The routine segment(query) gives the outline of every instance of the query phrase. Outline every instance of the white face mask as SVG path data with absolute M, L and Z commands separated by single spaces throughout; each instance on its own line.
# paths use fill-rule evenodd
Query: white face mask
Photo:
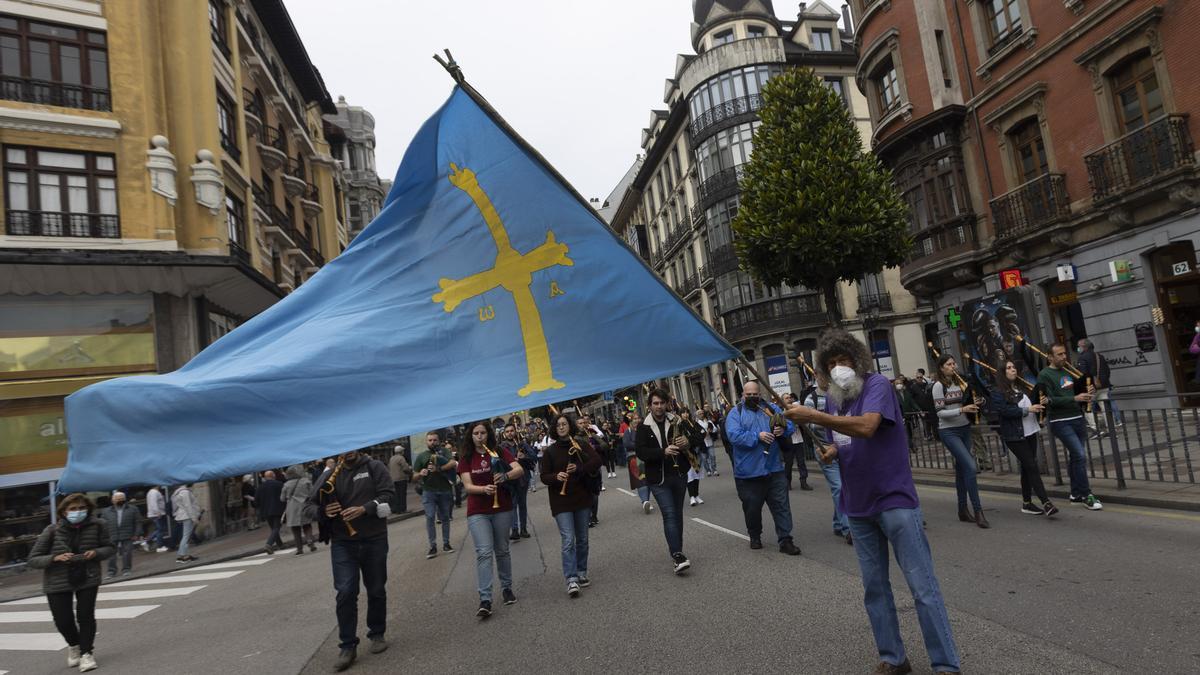
M 830 376 L 834 383 L 843 389 L 847 388 L 853 383 L 856 373 L 854 369 L 844 366 L 834 366 L 830 373 Z

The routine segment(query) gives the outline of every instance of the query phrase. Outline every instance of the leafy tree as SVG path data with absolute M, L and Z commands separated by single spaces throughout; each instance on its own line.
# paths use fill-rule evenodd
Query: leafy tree
M 764 285 L 777 286 L 783 283 L 821 290 L 826 303 L 827 323 L 835 326 L 841 319 L 836 289 L 840 281 L 855 282 L 867 274 L 900 264 L 913 248 L 908 233 L 907 205 L 895 188 L 893 178 L 872 153 L 863 151 L 860 135 L 841 98 L 808 68 L 792 68 L 771 79 L 764 87 L 760 126 L 753 136 L 754 150 L 742 179 L 739 212 L 733 224 L 737 251 L 743 268 Z

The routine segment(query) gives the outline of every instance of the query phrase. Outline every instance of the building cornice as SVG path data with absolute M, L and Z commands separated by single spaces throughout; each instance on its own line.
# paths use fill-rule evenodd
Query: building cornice
M 114 119 L 58 113 L 32 109 L 0 107 L 0 128 L 16 130 L 100 138 L 116 138 L 122 128 L 120 122 Z

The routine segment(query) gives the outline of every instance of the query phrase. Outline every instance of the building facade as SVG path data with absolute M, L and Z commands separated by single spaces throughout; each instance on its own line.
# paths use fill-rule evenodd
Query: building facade
M 335 127 L 339 140 L 334 147 L 334 157 L 340 161 L 342 166 L 341 178 L 344 183 L 348 225 L 351 240 L 379 214 L 386 194 L 383 183 L 377 173 L 375 161 L 375 121 L 373 116 L 362 107 L 348 105 L 344 97 L 339 97 L 336 104 L 337 114 L 324 117 L 327 123 Z
M 778 20 L 771 3 L 759 0 L 698 0 L 694 5 L 693 54 L 678 56 L 675 74 L 664 85 L 664 109 L 653 111 L 640 143 L 646 155 L 612 219 L 613 228 L 644 256 L 695 312 L 725 335 L 779 391 L 800 391 L 801 381 L 792 354 L 812 354 L 817 333 L 827 319 L 820 290 L 797 287 L 766 288 L 740 269 L 730 225 L 738 210 L 738 185 L 744 165 L 751 156 L 762 87 L 773 76 L 790 67 L 809 67 L 843 98 L 864 139 L 871 137 L 867 101 L 855 85 L 857 57 L 852 34 L 839 24 L 849 20 L 823 2 L 801 3 L 796 20 Z M 873 345 L 879 370 L 890 376 L 924 366 L 921 315 L 914 299 L 899 285 L 899 270 L 887 270 L 840 289 L 840 300 L 847 327 L 858 332 Z M 720 395 L 735 401 L 741 375 L 730 363 L 676 377 L 672 383 L 677 397 L 693 404 L 716 401 Z
M 1188 45 L 1200 18 L 1198 3 L 1145 0 L 913 0 L 851 0 L 856 20 L 859 84 L 870 105 L 874 152 L 893 170 L 910 206 L 916 249 L 901 271 L 903 285 L 935 307 L 925 332 L 945 350 L 960 353 L 987 342 L 993 321 L 982 307 L 1013 283 L 1011 313 L 1033 340 L 1045 343 L 1090 338 L 1113 365 L 1112 380 L 1133 407 L 1199 403 L 1200 398 L 1176 398 L 1200 389 L 1195 360 L 1187 351 L 1200 310 L 1200 274 L 1197 270 L 1200 193 L 1190 112 L 1199 104 L 1196 51 Z
M 0 142 L 3 154 L 5 228 L 0 240 L 0 566 L 21 561 L 33 537 L 50 521 L 55 484 L 67 457 L 62 400 L 74 391 L 107 378 L 176 370 L 209 344 L 299 286 L 347 244 L 349 233 L 337 210 L 336 161 L 323 134 L 322 116 L 336 111 L 280 0 L 201 0 L 101 2 L 97 0 L 10 1 L 0 5 Z M 238 484 L 217 481 L 200 489 L 216 533 L 237 528 L 243 515 Z

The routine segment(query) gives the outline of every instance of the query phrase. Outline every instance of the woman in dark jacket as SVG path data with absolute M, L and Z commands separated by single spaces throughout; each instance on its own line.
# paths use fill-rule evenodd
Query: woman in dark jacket
M 548 488 L 550 506 L 562 540 L 562 566 L 569 597 L 578 597 L 581 588 L 590 585 L 588 577 L 588 532 L 593 496 L 585 481 L 586 476 L 599 471 L 603 458 L 586 438 L 580 434 L 573 420 L 564 415 L 560 415 L 554 420 L 553 433 L 554 442 L 543 450 L 540 465 L 540 479 Z
M 27 563 L 30 568 L 45 569 L 43 587 L 56 627 L 68 645 L 68 667 L 78 666 L 82 673 L 97 668 L 93 653 L 93 642 L 96 630 L 95 609 L 98 590 L 101 582 L 101 562 L 115 553 L 106 523 L 95 515 L 95 506 L 85 495 L 77 493 L 65 497 L 57 506 L 58 522 L 47 527 L 39 536 L 32 549 Z
M 1037 416 L 1045 409 L 1039 404 L 1033 404 L 1017 382 L 1018 371 L 1012 361 L 1007 361 L 1004 370 L 996 375 L 996 389 L 990 392 L 992 408 L 998 414 L 1000 423 L 999 434 L 1019 462 L 1023 503 L 1021 512 L 1030 515 L 1052 515 L 1059 510 L 1048 499 L 1038 468 L 1036 458 L 1037 437 L 1040 429 Z M 1031 497 L 1035 491 L 1042 504 L 1040 508 L 1032 504 Z

